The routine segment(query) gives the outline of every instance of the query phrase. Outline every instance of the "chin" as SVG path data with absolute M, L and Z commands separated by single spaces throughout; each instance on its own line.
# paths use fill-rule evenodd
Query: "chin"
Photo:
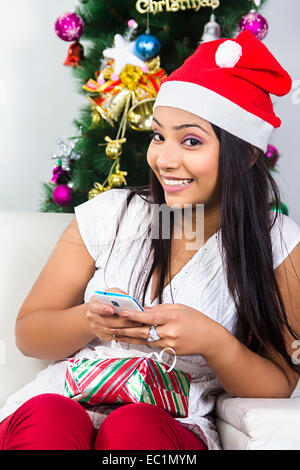
M 199 200 L 189 197 L 184 197 L 182 194 L 182 197 L 178 198 L 175 199 L 170 196 L 165 194 L 165 198 L 166 204 L 170 207 L 176 208 L 181 208 L 183 209 L 185 205 L 195 207 L 197 203 L 198 204 L 203 204 L 202 198 Z
M 167 206 L 170 208 L 177 209 L 182 209 L 184 208 L 184 204 L 190 204 L 187 202 L 171 201 L 170 201 L 166 198 L 165 198 Z

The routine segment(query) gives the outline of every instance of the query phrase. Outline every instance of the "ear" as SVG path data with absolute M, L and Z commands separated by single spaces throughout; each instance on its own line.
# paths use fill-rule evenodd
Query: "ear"
M 250 167 L 251 167 L 255 164 L 257 160 L 259 155 L 259 151 L 258 150 L 256 147 L 253 147 L 253 153 L 250 158 Z

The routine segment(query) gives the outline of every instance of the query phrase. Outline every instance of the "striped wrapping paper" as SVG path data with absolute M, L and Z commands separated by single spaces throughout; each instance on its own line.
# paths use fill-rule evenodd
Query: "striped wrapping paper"
M 175 417 L 186 417 L 188 413 L 188 400 L 191 376 L 177 369 L 173 369 L 169 372 L 169 366 L 165 364 L 146 357 L 127 358 L 91 359 L 90 358 L 72 359 L 68 361 L 65 384 L 64 394 L 81 403 L 86 403 L 90 405 L 109 404 L 107 403 L 123 404 L 135 402 L 152 404 L 163 408 Z

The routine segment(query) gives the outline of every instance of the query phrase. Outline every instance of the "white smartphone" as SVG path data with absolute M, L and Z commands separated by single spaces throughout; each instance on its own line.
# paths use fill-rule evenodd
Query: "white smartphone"
M 114 313 L 117 314 L 120 312 L 125 310 L 144 311 L 143 307 L 142 307 L 134 297 L 128 295 L 102 291 L 94 291 L 94 295 L 97 296 L 98 301 L 102 304 L 108 305 L 114 308 Z

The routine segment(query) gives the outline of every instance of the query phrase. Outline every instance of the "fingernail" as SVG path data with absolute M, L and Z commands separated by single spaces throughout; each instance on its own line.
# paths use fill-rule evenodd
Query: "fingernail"
M 110 308 L 105 308 L 104 311 L 106 313 L 113 313 L 113 310 Z
M 116 329 L 112 328 L 106 328 L 106 332 L 109 333 L 115 333 L 116 331 Z
M 125 311 L 123 311 L 118 314 L 125 317 L 128 317 L 129 313 Z

